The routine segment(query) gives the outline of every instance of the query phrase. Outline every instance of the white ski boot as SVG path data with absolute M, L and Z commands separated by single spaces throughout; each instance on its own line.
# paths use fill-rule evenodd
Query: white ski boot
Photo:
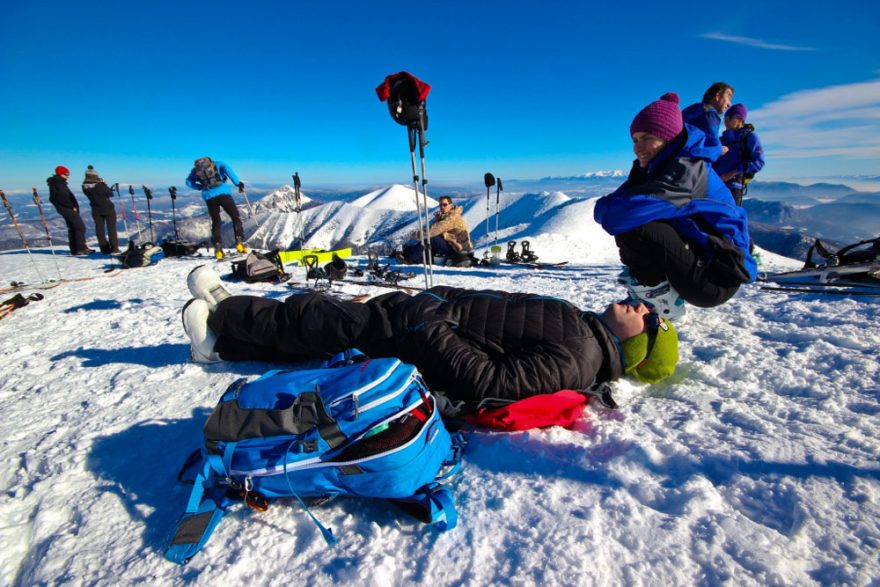
M 190 272 L 187 278 L 187 285 L 193 297 L 204 301 L 208 303 L 212 312 L 219 302 L 231 296 L 231 293 L 225 288 L 218 275 L 212 268 L 207 265 L 200 265 Z
M 193 362 L 206 364 L 215 363 L 222 361 L 218 353 L 214 352 L 214 346 L 216 342 L 216 336 L 210 329 L 207 323 L 210 312 L 210 308 L 207 302 L 201 299 L 191 299 L 184 307 L 182 311 L 182 319 L 184 330 L 191 340 L 191 355 Z
M 630 300 L 642 302 L 656 311 L 658 315 L 671 321 L 675 321 L 684 317 L 686 313 L 685 301 L 671 285 L 667 280 L 652 286 L 643 285 L 631 276 L 627 268 L 618 275 L 617 282 L 627 288 Z

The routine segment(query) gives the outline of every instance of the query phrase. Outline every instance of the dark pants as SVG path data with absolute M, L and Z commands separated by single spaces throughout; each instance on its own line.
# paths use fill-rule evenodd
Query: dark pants
M 85 251 L 87 247 L 85 240 L 85 226 L 79 213 L 69 208 L 55 208 L 64 219 L 68 229 L 69 248 L 71 253 L 75 253 Z
M 380 304 L 364 304 L 340 300 L 317 293 L 290 296 L 284 301 L 248 296 L 233 296 L 222 301 L 208 319 L 208 327 L 218 336 L 214 349 L 225 361 L 253 360 L 279 362 L 291 362 L 318 358 L 325 359 L 349 348 L 359 347 L 371 356 L 389 356 L 381 351 L 393 338 L 385 311 Z
M 719 270 L 696 254 L 672 226 L 663 222 L 653 222 L 615 237 L 623 264 L 629 267 L 631 275 L 641 283 L 647 285 L 655 285 L 666 280 L 688 303 L 700 307 L 712 307 L 722 304 L 733 296 L 741 283 L 731 278 L 728 273 Z
M 222 209 L 232 219 L 235 237 L 240 240 L 243 240 L 243 229 L 242 224 L 238 210 L 231 195 L 224 194 L 207 200 L 207 204 L 209 215 L 211 219 L 212 242 L 216 248 L 222 248 L 221 223 L 220 210 Z
M 433 259 L 440 257 L 451 257 L 456 254 L 454 250 L 448 242 L 440 235 L 430 238 L 430 243 Z M 422 263 L 422 251 L 423 247 L 416 241 L 411 241 L 403 246 L 405 260 L 407 263 L 416 264 Z
M 91 214 L 95 224 L 95 231 L 100 249 L 103 253 L 119 252 L 117 230 L 117 221 L 115 209 L 108 211 L 101 212 L 93 209 Z
M 744 194 L 744 190 L 740 188 L 735 188 L 729 185 L 727 185 L 735 202 L 738 206 L 742 206 L 742 202 Z

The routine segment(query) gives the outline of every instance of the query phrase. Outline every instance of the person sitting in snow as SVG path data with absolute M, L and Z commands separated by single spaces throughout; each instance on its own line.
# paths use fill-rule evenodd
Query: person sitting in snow
M 749 250 L 750 239 L 746 212 L 734 202 L 730 192 L 711 166 L 705 147 L 705 134 L 698 129 L 683 122 L 676 93 L 667 93 L 637 114 L 630 128 L 636 158 L 627 180 L 616 191 L 599 199 L 594 209 L 594 218 L 616 240 L 622 263 L 627 267 L 618 279 L 630 291 L 630 296 L 653 306 L 661 316 L 674 319 L 685 314 L 684 301 L 700 307 L 713 307 L 726 301 L 734 295 L 741 285 L 755 280 L 757 265 Z
M 724 121 L 726 130 L 722 133 L 721 143 L 729 149 L 714 165 L 714 169 L 728 187 L 736 203 L 741 206 L 748 182 L 763 168 L 765 163 L 762 142 L 754 130 L 754 126 L 746 123 L 748 111 L 744 104 L 737 104 L 730 107 L 725 114 Z
M 473 248 L 467 225 L 462 216 L 463 208 L 459 206 L 454 206 L 451 196 L 441 196 L 439 200 L 439 209 L 434 212 L 434 219 L 429 229 L 428 237 L 433 259 L 442 258 L 445 263 L 457 266 L 470 266 L 472 262 L 471 255 Z M 402 262 L 409 264 L 422 263 L 422 247 L 418 242 L 417 235 L 403 247 Z
M 442 392 L 451 400 L 475 404 L 485 399 L 517 400 L 564 389 L 585 390 L 628 373 L 640 381 L 655 382 L 673 374 L 678 358 L 678 338 L 674 327 L 642 304 L 611 303 L 601 315 L 583 311 L 566 301 L 541 295 L 435 287 L 411 297 L 403 292 L 392 292 L 361 303 L 340 300 L 322 293 L 295 294 L 282 301 L 258 297 L 230 295 L 210 266 L 200 266 L 190 273 L 187 284 L 194 297 L 182 308 L 184 330 L 190 338 L 193 361 L 202 363 L 245 360 L 288 362 L 328 358 L 349 348 L 358 348 L 372 358 L 396 357 L 417 367 L 432 390 Z

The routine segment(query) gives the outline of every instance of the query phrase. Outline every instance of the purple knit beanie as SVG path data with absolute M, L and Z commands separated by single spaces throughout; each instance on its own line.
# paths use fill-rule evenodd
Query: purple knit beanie
M 633 120 L 630 129 L 630 135 L 639 132 L 646 132 L 663 140 L 668 141 L 677 136 L 683 129 L 683 123 L 681 111 L 679 107 L 679 97 L 674 91 L 665 94 L 658 100 L 651 103 L 640 111 Z
M 748 111 L 745 105 L 740 103 L 730 107 L 724 114 L 725 118 L 729 117 L 734 118 L 739 118 L 744 121 L 747 119 Z

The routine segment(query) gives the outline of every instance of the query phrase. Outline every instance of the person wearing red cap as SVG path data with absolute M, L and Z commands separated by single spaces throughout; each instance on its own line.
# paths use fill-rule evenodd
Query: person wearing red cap
M 47 179 L 51 202 L 57 211 L 64 219 L 68 229 L 69 248 L 72 255 L 85 255 L 95 252 L 86 245 L 85 236 L 85 225 L 80 215 L 78 202 L 68 186 L 67 181 L 70 175 L 69 169 L 63 166 L 57 166 L 55 170 L 55 174 Z
M 741 285 L 755 280 L 757 265 L 749 250 L 748 218 L 744 210 L 735 204 L 729 190 L 711 167 L 713 148 L 707 147 L 705 134 L 697 128 L 683 122 L 677 93 L 667 93 L 641 110 L 633 120 L 630 129 L 636 160 L 625 183 L 614 192 L 600 199 L 595 206 L 594 217 L 616 240 L 625 269 L 618 281 L 629 289 L 630 298 L 641 300 L 655 309 L 661 317 L 675 319 L 683 315 L 685 302 L 701 307 L 717 306 L 732 297 Z

